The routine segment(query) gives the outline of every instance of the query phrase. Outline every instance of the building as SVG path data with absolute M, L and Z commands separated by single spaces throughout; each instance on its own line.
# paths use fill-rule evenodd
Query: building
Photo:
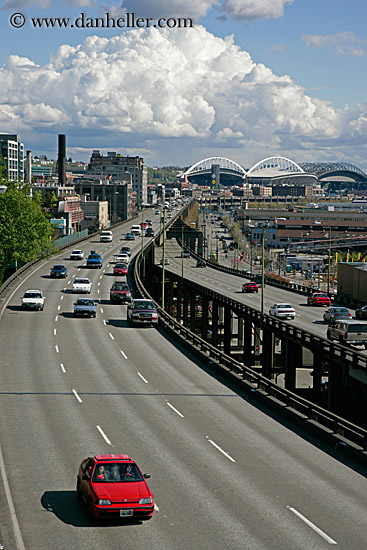
M 123 156 L 115 152 L 108 152 L 106 156 L 102 155 L 99 150 L 94 150 L 91 157 L 88 167 L 87 174 L 97 176 L 101 178 L 105 178 L 112 183 L 118 182 L 132 182 L 133 190 L 136 193 L 138 205 L 147 202 L 147 168 L 142 157 L 137 157 Z
M 20 141 L 20 136 L 15 134 L 0 134 L 0 156 L 4 159 L 6 167 L 6 176 L 9 181 L 13 181 L 24 182 L 24 145 Z
M 82 177 L 74 179 L 75 192 L 81 196 L 86 195 L 90 201 L 108 201 L 108 219 L 113 223 L 131 218 L 136 215 L 136 196 L 133 190 L 133 186 L 131 182 L 131 174 L 125 176 L 129 180 L 124 182 L 119 181 L 107 183 L 104 178 Z
M 367 304 L 367 263 L 361 262 L 338 262 L 337 288 L 338 296 L 359 301 Z

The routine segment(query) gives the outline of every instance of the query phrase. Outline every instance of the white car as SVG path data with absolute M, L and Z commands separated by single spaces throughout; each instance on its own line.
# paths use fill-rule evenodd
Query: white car
M 120 254 L 116 257 L 115 262 L 116 263 L 123 263 L 128 264 L 130 260 L 130 258 L 128 254 Z
M 70 255 L 70 260 L 80 260 L 84 259 L 84 253 L 82 250 L 76 249 L 78 250 L 73 250 Z
M 269 315 L 273 316 L 277 318 L 283 318 L 283 319 L 287 318 L 294 319 L 296 314 L 295 310 L 290 304 L 286 303 L 277 303 L 279 304 L 274 304 L 269 310 Z
M 73 280 L 72 288 L 72 292 L 75 293 L 90 293 L 91 291 L 92 284 L 88 278 L 77 278 Z
M 45 298 L 41 290 L 27 290 L 23 296 L 21 302 L 22 309 L 33 309 L 42 311 L 44 307 Z

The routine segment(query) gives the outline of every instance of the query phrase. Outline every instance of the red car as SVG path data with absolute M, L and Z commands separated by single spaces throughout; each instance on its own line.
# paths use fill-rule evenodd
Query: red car
M 322 306 L 330 306 L 331 302 L 330 298 L 327 294 L 323 293 L 315 293 L 313 294 L 307 298 L 307 305 Z
M 121 454 L 113 454 L 109 455 L 98 455 L 84 459 L 79 468 L 76 489 L 79 497 L 87 505 L 89 513 L 96 518 L 124 518 L 137 519 L 143 521 L 151 519 L 154 511 L 154 498 L 145 480 L 151 476 L 147 474 L 142 474 L 136 463 L 127 455 Z
M 127 275 L 128 273 L 128 268 L 126 264 L 118 263 L 117 262 L 114 266 L 113 273 L 115 275 Z
M 253 282 L 247 282 L 243 284 L 242 289 L 242 293 L 249 292 L 254 292 L 258 293 L 258 287 L 257 283 Z

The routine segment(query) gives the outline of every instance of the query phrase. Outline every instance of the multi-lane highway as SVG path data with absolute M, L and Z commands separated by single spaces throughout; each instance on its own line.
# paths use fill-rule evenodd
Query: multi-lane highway
M 127 224 L 114 231 L 114 243 L 85 242 L 82 247 L 86 254 L 93 248 L 103 254 L 103 270 L 87 270 L 83 261 L 69 261 L 69 251 L 39 264 L 15 287 L 2 305 L 0 373 L 0 475 L 0 542 L 5 550 L 102 549 L 139 549 L 147 547 L 158 550 L 189 549 L 309 550 L 327 548 L 331 545 L 356 550 L 365 549 L 366 531 L 365 511 L 366 507 L 365 472 L 342 462 L 317 444 L 244 396 L 195 361 L 187 350 L 179 349 L 158 330 L 151 328 L 131 328 L 126 321 L 126 306 L 109 304 L 113 259 L 123 244 L 122 235 L 131 224 Z M 149 483 L 155 498 L 155 513 L 152 521 L 139 525 L 93 525 L 76 496 L 75 485 L 78 466 L 82 459 L 94 453 L 129 453 L 144 471 L 152 474 Z M 74 276 L 88 276 L 93 283 L 91 297 L 99 301 L 96 319 L 74 318 L 71 285 Z M 240 300 L 259 301 L 259 297 L 241 295 L 239 280 L 207 268 L 200 271 L 200 280 L 229 292 L 228 286 Z M 20 298 L 24 290 L 41 287 L 46 297 L 44 312 L 21 311 Z M 55 261 L 67 265 L 70 276 L 65 280 L 49 279 L 49 268 Z M 168 242 L 166 251 L 172 268 L 180 269 L 181 260 L 176 258 L 173 242 Z M 185 277 L 198 277 L 192 260 L 185 260 Z M 136 253 L 142 244 L 137 239 L 133 245 Z M 280 301 L 279 290 L 275 289 L 276 301 Z

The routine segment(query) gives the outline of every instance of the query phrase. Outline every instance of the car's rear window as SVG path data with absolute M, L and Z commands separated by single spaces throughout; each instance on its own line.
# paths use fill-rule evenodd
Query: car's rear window
M 278 309 L 293 309 L 291 305 L 289 304 L 278 304 Z
M 349 325 L 348 329 L 347 329 L 349 333 L 356 333 L 360 332 L 363 333 L 367 333 L 367 324 L 351 324 L 353 325 Z
M 137 309 L 155 309 L 153 302 L 147 301 L 145 302 L 135 302 L 134 304 L 134 308 Z

